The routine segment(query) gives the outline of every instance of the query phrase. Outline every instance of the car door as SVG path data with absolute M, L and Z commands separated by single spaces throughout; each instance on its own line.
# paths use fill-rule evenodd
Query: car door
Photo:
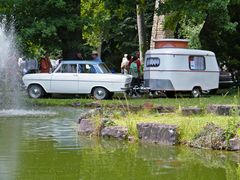
M 52 74 L 51 83 L 51 92 L 55 93 L 74 94 L 79 92 L 79 85 L 77 69 L 77 64 L 63 64 Z
M 97 83 L 96 77 L 98 76 L 97 72 L 95 68 L 92 64 L 79 64 L 78 66 L 79 84 L 79 93 L 83 94 L 87 94 L 91 93 L 92 88 L 98 85 L 99 83 L 98 81 Z

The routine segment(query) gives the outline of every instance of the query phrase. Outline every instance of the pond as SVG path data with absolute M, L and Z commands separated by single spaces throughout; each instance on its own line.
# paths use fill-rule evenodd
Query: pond
M 25 179 L 23 180 L 32 179 L 79 179 L 104 179 L 133 179 L 201 179 L 206 180 L 219 179 L 240 179 L 240 167 L 238 164 L 240 161 L 240 154 L 235 152 L 225 152 L 204 150 L 192 149 L 184 147 L 174 147 L 140 144 L 133 144 L 105 139 L 79 137 L 76 132 L 76 123 L 79 116 L 84 110 L 71 108 L 63 108 L 45 109 L 26 111 L 10 112 L 12 115 L 8 116 L 9 112 L 5 111 L 0 111 L 0 180 Z

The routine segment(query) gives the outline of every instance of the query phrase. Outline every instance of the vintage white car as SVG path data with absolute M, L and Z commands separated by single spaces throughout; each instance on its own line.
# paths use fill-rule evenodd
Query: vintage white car
M 40 98 L 48 94 L 90 94 L 99 100 L 111 98 L 115 92 L 124 92 L 130 88 L 132 79 L 131 75 L 112 74 L 108 67 L 103 63 L 92 61 L 62 61 L 53 73 L 29 74 L 23 76 L 23 81 L 28 93 L 31 98 Z

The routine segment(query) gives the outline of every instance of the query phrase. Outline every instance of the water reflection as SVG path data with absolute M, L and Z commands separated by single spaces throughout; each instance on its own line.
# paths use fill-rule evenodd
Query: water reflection
M 0 179 L 3 180 L 13 179 L 16 177 L 15 176 L 13 172 L 15 172 L 18 165 L 19 159 L 19 147 L 21 132 L 20 128 L 21 128 L 20 124 L 19 122 L 11 123 L 3 123 L 3 125 L 0 121 Z
M 184 147 L 173 147 L 152 145 L 136 144 L 130 144 L 126 142 L 122 142 L 95 138 L 79 137 L 76 132 L 76 121 L 82 110 L 74 109 L 61 109 L 53 109 L 59 113 L 55 116 L 27 117 L 18 117 L 7 118 L 0 117 L 0 179 L 99 179 L 205 179 L 238 179 L 240 170 L 238 164 L 240 161 L 239 153 L 219 152 L 186 148 Z

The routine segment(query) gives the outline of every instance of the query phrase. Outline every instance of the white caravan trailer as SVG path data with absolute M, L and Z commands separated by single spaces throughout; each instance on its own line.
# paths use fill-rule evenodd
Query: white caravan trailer
M 198 50 L 178 48 L 161 48 L 147 51 L 146 53 L 144 69 L 144 86 L 151 91 L 162 91 L 166 93 L 166 95 L 173 96 L 177 91 L 186 92 L 191 92 L 192 97 L 199 97 L 202 92 L 208 92 L 212 90 L 218 89 L 219 83 L 219 67 L 214 53 L 209 51 Z

